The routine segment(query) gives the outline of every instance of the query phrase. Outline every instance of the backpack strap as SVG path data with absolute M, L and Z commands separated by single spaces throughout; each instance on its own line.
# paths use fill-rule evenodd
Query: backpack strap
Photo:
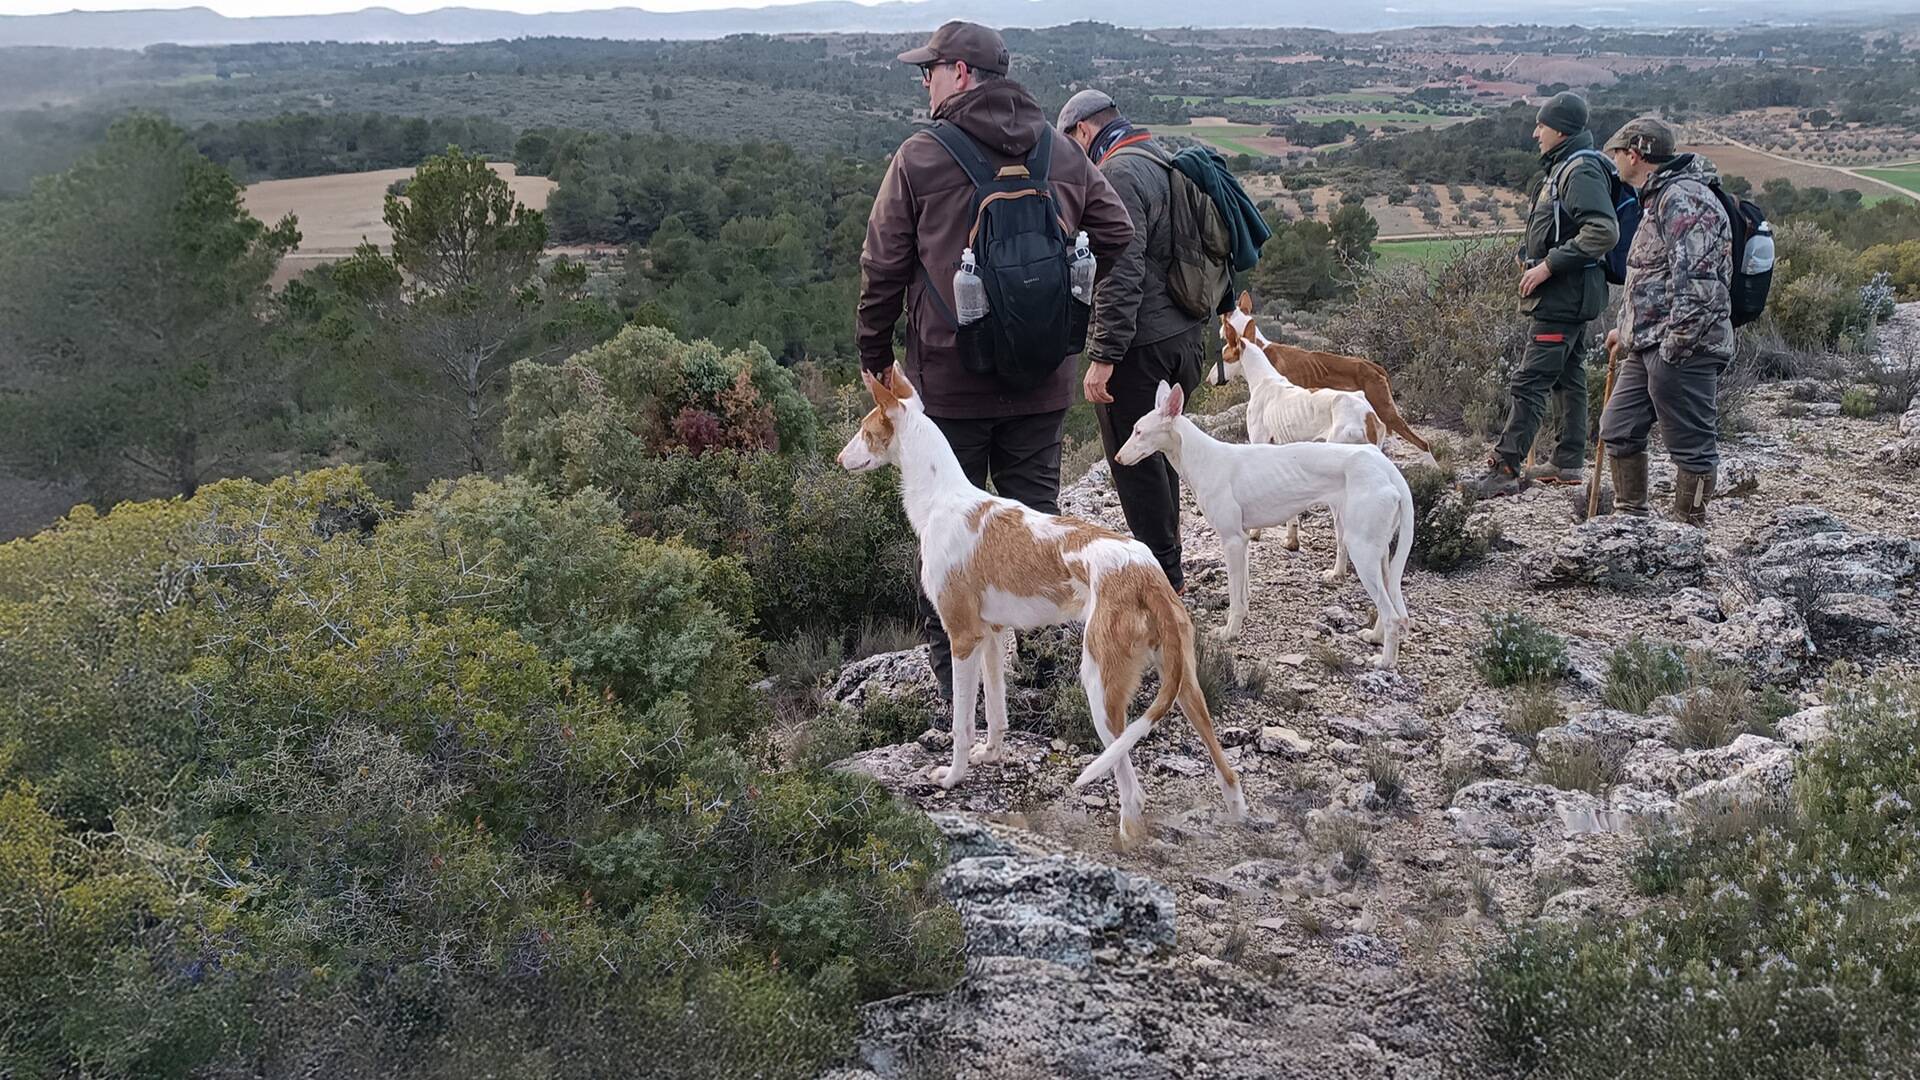
M 953 158 L 977 190 L 994 182 L 994 169 L 969 135 L 948 121 L 941 120 L 928 127 L 928 132 Z

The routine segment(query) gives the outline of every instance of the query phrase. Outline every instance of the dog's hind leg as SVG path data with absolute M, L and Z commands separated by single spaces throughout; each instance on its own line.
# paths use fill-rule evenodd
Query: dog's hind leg
M 1083 646 L 1081 678 L 1096 732 L 1103 746 L 1110 746 L 1126 727 L 1126 706 L 1131 701 L 1139 682 L 1138 653 L 1128 658 L 1106 666 L 1101 665 L 1090 646 Z M 1144 817 L 1144 792 L 1130 758 L 1128 754 L 1121 757 L 1113 769 L 1119 804 L 1119 832 L 1122 844 L 1147 839 Z M 1095 626 L 1088 626 L 1088 639 L 1093 637 Z M 1113 640 L 1110 645 L 1123 643 Z
M 1334 545 L 1336 554 L 1333 566 L 1322 574 L 1323 581 L 1329 584 L 1336 583 L 1346 576 L 1348 568 L 1348 553 L 1342 539 L 1342 530 L 1340 514 L 1330 507 Z
M 1376 611 L 1375 626 L 1362 634 L 1365 639 L 1383 644 L 1383 654 L 1372 663 L 1375 668 L 1390 670 L 1396 666 L 1401 610 L 1387 588 L 1385 578 L 1387 552 L 1385 544 L 1370 536 L 1354 536 L 1352 543 L 1352 565 Z
M 984 686 L 984 708 L 986 719 L 986 741 L 974 747 L 970 760 L 976 763 L 997 762 L 1003 759 L 1005 734 L 1008 720 L 1006 694 L 1006 664 L 1014 633 L 1011 629 L 999 629 L 984 639 L 981 648 L 986 653 L 982 665 L 982 679 Z
M 1287 533 L 1282 545 L 1287 551 L 1298 551 L 1300 547 L 1299 536 L 1299 517 L 1297 516 L 1289 520 L 1287 527 Z

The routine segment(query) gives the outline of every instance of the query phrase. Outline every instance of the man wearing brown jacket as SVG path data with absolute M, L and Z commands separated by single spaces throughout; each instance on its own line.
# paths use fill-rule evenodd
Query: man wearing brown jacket
M 1063 428 L 1077 368 L 1065 355 L 1053 375 L 1030 390 L 1013 390 L 993 376 L 964 370 L 957 345 L 952 279 L 975 222 L 975 189 L 962 167 L 932 135 L 919 131 L 904 142 L 889 165 L 870 214 L 863 251 L 857 337 L 862 367 L 883 379 L 892 371 L 894 327 L 904 306 L 908 319 L 905 367 L 930 416 L 943 431 L 970 480 L 1046 513 L 1056 513 Z M 925 46 L 900 54 L 900 61 L 920 67 L 934 120 L 945 120 L 965 133 L 995 167 L 1022 163 L 1041 137 L 1054 140 L 1048 178 L 1051 196 L 1068 235 L 1084 229 L 1101 273 L 1129 244 L 1134 230 L 1126 209 L 1107 181 L 1077 146 L 1051 127 L 1028 91 L 1006 77 L 1010 57 L 998 32 L 984 26 L 954 20 L 940 27 Z M 933 665 L 944 692 L 951 690 L 951 661 L 947 638 L 925 597 L 921 607 Z

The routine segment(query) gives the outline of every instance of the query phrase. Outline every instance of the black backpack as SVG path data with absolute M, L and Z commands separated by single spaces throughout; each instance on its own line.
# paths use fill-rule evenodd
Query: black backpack
M 1730 289 L 1732 325 L 1737 327 L 1755 321 L 1764 310 L 1770 289 L 1774 258 L 1774 247 L 1771 227 L 1761 209 L 1754 203 L 1725 191 L 1716 180 L 1708 185 L 1727 213 L 1731 227 L 1733 260 Z
M 1072 245 L 1047 182 L 1054 134 L 1045 128 L 1023 163 L 994 167 L 971 137 L 945 120 L 934 123 L 928 132 L 949 152 L 974 185 L 973 222 L 969 240 L 988 298 L 989 314 L 974 323 L 961 327 L 931 279 L 926 285 L 955 328 L 963 367 L 974 374 L 993 375 L 1013 389 L 1032 389 L 1047 381 L 1066 358 L 1084 349 L 1090 308 L 1072 296 L 1069 275 Z
M 1625 284 L 1628 251 L 1643 212 L 1637 191 L 1623 181 L 1612 162 L 1605 154 L 1593 149 L 1580 149 L 1569 155 L 1556 175 L 1550 173 L 1547 180 L 1547 193 L 1555 214 L 1555 231 L 1553 242 L 1556 247 L 1561 241 L 1561 220 L 1570 216 L 1560 204 L 1559 194 L 1561 183 L 1580 158 L 1590 156 L 1598 160 L 1609 183 L 1609 197 L 1614 208 L 1619 227 L 1616 245 L 1599 261 L 1607 281 L 1616 285 Z

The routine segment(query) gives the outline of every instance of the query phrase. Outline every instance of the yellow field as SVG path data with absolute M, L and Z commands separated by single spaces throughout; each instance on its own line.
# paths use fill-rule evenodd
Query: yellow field
M 290 213 L 297 217 L 302 237 L 301 246 L 284 261 L 275 281 L 286 281 L 315 265 L 345 256 L 365 239 L 386 249 L 393 238 L 382 220 L 384 196 L 392 182 L 412 176 L 413 169 L 405 168 L 261 182 L 247 187 L 242 196 L 248 211 L 269 224 Z M 544 209 L 556 182 L 544 177 L 519 177 L 514 164 L 495 162 L 491 167 L 508 181 L 518 201 L 533 209 Z

